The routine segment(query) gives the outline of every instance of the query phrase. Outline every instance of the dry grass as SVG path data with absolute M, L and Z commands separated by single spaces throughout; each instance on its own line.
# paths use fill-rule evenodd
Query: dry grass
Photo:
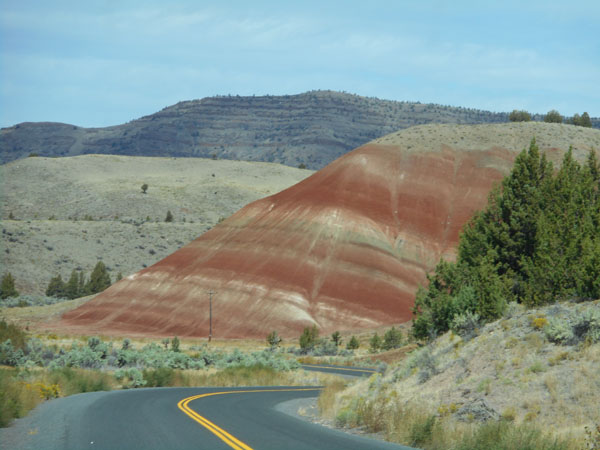
M 126 276 L 160 260 L 212 227 L 221 219 L 229 216 L 248 203 L 283 190 L 309 176 L 313 172 L 275 164 L 222 160 L 216 161 L 197 158 L 155 158 L 100 155 L 85 155 L 65 158 L 28 158 L 0 166 L 0 208 L 3 232 L 0 236 L 1 265 L 14 274 L 19 292 L 42 294 L 51 278 L 60 273 L 65 280 L 74 268 L 81 267 L 88 276 L 99 258 L 111 269 L 112 279 L 119 272 Z M 172 224 L 163 222 L 169 209 L 176 219 Z M 144 195 L 140 187 L 144 182 L 150 186 Z M 17 220 L 7 220 L 11 212 Z M 88 215 L 93 221 L 84 220 Z
M 600 307 L 600 301 L 552 306 L 533 311 L 516 313 L 510 318 L 486 325 L 475 338 L 467 342 L 450 333 L 441 336 L 429 346 L 412 352 L 402 361 L 391 364 L 384 377 L 361 382 L 336 395 L 335 415 L 341 425 L 361 425 L 374 430 L 384 430 L 390 439 L 410 445 L 411 426 L 399 423 L 411 420 L 410 415 L 422 417 L 416 421 L 425 427 L 430 416 L 436 416 L 435 426 L 429 423 L 433 437 L 421 448 L 437 448 L 435 435 L 440 435 L 439 441 L 451 447 L 450 442 L 460 442 L 480 432 L 476 420 L 471 424 L 460 422 L 457 414 L 451 412 L 451 405 L 455 412 L 483 401 L 495 415 L 514 425 L 508 432 L 518 436 L 537 436 L 547 443 L 538 430 L 546 430 L 565 440 L 566 448 L 583 448 L 584 426 L 593 427 L 600 423 L 600 344 L 585 343 L 575 346 L 559 346 L 548 341 L 536 318 L 554 316 L 576 310 Z M 370 418 L 361 418 L 366 413 Z

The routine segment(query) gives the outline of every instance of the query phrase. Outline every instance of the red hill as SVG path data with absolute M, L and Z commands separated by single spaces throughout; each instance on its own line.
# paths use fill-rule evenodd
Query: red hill
M 250 204 L 211 230 L 158 263 L 120 281 L 86 304 L 64 315 L 60 327 L 87 333 L 145 335 L 208 336 L 209 290 L 213 290 L 213 336 L 222 338 L 263 337 L 273 329 L 284 336 L 298 336 L 303 327 L 315 325 L 325 334 L 336 330 L 367 328 L 410 320 L 415 291 L 442 255 L 452 257 L 461 228 L 475 210 L 485 205 L 490 188 L 508 172 L 517 153 L 527 145 L 533 134 L 523 133 L 521 140 L 508 149 L 491 139 L 479 145 L 451 146 L 440 144 L 433 150 L 414 151 L 403 139 L 386 138 L 356 149 L 289 189 Z M 554 148 L 548 153 L 556 159 L 563 151 Z

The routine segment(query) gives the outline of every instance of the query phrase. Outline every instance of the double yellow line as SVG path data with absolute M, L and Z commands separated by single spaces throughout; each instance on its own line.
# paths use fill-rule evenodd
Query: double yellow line
M 194 400 L 207 397 L 218 395 L 245 393 L 275 392 L 296 391 L 308 391 L 321 390 L 321 388 L 305 388 L 293 389 L 289 388 L 287 389 L 267 389 L 245 390 L 226 391 L 209 393 L 197 395 L 185 398 L 178 402 L 178 407 L 186 414 L 215 435 L 232 448 L 236 450 L 253 450 L 253 449 L 223 429 L 191 409 L 189 403 Z

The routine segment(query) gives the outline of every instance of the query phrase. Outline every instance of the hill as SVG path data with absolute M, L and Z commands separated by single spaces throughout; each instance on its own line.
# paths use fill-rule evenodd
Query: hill
M 269 163 L 245 162 L 191 158 L 159 158 L 93 155 L 62 158 L 27 158 L 0 166 L 1 196 L 0 272 L 10 271 L 16 279 L 18 291 L 28 294 L 42 294 L 51 277 L 60 274 L 65 280 L 73 269 L 82 269 L 88 276 L 99 259 L 105 263 L 113 280 L 119 271 L 126 276 L 159 261 L 250 202 L 280 191 L 302 180 L 313 172 Z M 165 223 L 167 211 L 171 211 L 174 217 L 173 223 Z M 149 187 L 145 195 L 140 188 L 145 182 Z
M 84 128 L 73 125 L 57 123 L 23 123 L 0 130 L 0 162 L 4 163 L 27 156 L 32 153 L 42 156 L 73 156 L 83 154 L 109 154 L 134 156 L 195 157 L 275 162 L 295 167 L 302 164 L 311 169 L 320 169 L 348 151 L 386 134 L 415 125 L 431 123 L 487 123 L 508 121 L 508 114 L 430 104 L 390 101 L 331 91 L 313 91 L 297 95 L 245 97 L 235 96 L 221 96 L 181 102 L 150 115 L 121 125 L 103 128 Z
M 591 148 L 600 148 L 600 131 L 557 124 L 521 123 L 493 125 L 430 125 L 412 128 L 378 139 L 347 154 L 308 178 L 282 192 L 250 204 L 205 234 L 158 263 L 121 281 L 81 307 L 65 315 L 59 327 L 102 334 L 139 334 L 205 336 L 208 330 L 208 290 L 218 291 L 218 300 L 213 324 L 220 337 L 260 337 L 275 329 L 284 336 L 297 336 L 303 327 L 315 325 L 325 333 L 338 329 L 370 328 L 409 320 L 416 289 L 441 256 L 453 257 L 461 228 L 474 211 L 484 207 L 490 188 L 509 172 L 515 157 L 535 136 L 541 151 L 556 163 L 571 145 L 576 158 L 584 159 Z
M 600 438 L 600 410 L 597 406 L 600 401 L 600 300 L 576 304 L 567 302 L 529 310 L 513 303 L 503 317 L 466 335 L 448 332 L 404 357 L 407 351 L 395 351 L 402 356 L 389 364 L 386 374 L 378 378 L 363 381 L 329 398 L 328 415 L 338 426 L 358 427 L 367 432 L 378 432 L 388 440 L 425 449 L 458 448 L 476 431 L 479 444 L 467 448 L 543 448 L 593 449 Z M 557 437 L 568 442 L 568 446 L 542 445 L 541 433 L 549 435 L 549 444 Z M 391 351 L 374 356 L 382 359 Z M 591 431 L 586 441 L 585 426 Z M 430 424 L 426 432 L 423 427 L 428 420 Z M 561 339 L 574 332 L 569 339 Z M 423 430 L 418 436 L 415 429 Z M 529 441 L 538 445 L 525 445 Z

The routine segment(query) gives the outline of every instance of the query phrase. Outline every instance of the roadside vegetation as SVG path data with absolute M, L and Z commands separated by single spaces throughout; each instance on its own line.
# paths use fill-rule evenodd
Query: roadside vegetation
M 68 343 L 52 343 L 52 334 L 44 340 L 37 337 L 31 337 L 19 327 L 0 319 L 0 426 L 7 426 L 13 418 L 23 417 L 30 410 L 42 401 L 76 393 L 121 388 L 176 386 L 198 386 L 289 385 L 315 383 L 313 374 L 310 380 L 293 372 L 300 367 L 299 363 L 282 351 L 267 349 L 263 351 L 245 352 L 235 349 L 228 351 L 212 348 L 207 345 L 191 346 L 182 351 L 179 338 L 163 339 L 160 344 L 153 341 L 136 349 L 128 338 L 118 343 L 94 337 Z
M 360 428 L 369 433 L 380 433 L 388 440 L 425 449 L 600 449 L 600 312 L 600 276 L 600 169 L 595 152 L 591 151 L 584 165 L 577 164 L 569 150 L 556 172 L 532 140 L 529 148 L 518 156 L 511 174 L 490 194 L 488 207 L 476 214 L 462 231 L 456 262 L 441 261 L 416 295 L 412 331 L 405 341 L 400 334 L 400 343 L 415 342 L 420 345 L 388 366 L 387 370 L 353 386 L 331 385 L 321 393 L 319 404 L 322 414 L 339 427 Z M 386 340 L 375 333 L 368 344 L 373 355 L 382 351 Z

